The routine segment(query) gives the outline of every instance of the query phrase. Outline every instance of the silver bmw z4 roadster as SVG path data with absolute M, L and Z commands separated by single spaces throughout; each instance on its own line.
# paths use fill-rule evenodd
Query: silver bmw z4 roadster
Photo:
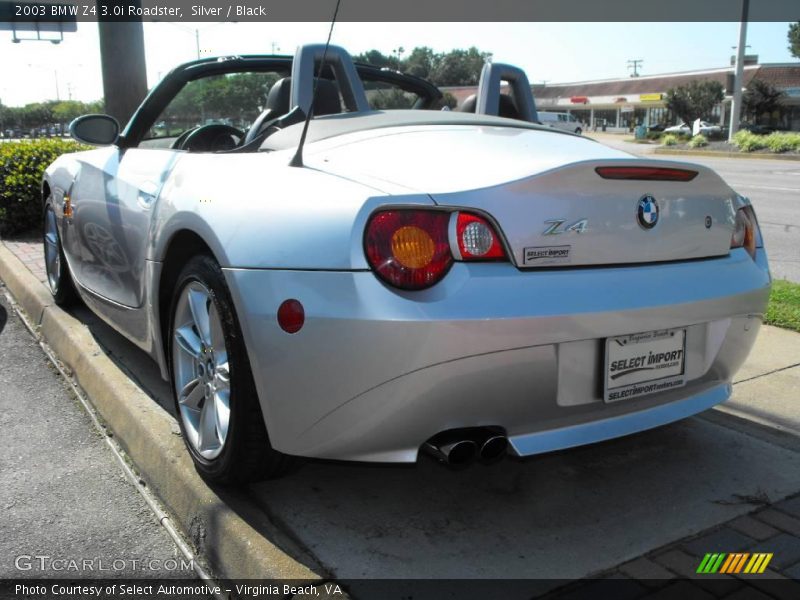
M 709 169 L 694 164 L 637 158 L 577 135 L 541 126 L 525 73 L 509 64 L 486 64 L 476 95 L 454 111 L 441 110 L 442 92 L 422 79 L 354 62 L 339 46 L 305 45 L 292 56 L 239 56 L 200 60 L 178 67 L 153 89 L 122 132 L 111 116 L 89 115 L 72 122 L 72 137 L 100 147 L 60 157 L 46 171 L 42 187 L 44 239 L 49 285 L 58 304 L 79 298 L 123 335 L 152 356 L 171 385 L 183 438 L 199 472 L 213 482 L 236 483 L 284 474 L 301 457 L 380 462 L 415 462 L 422 450 L 452 464 L 542 453 L 614 438 L 677 421 L 727 400 L 733 375 L 747 357 L 759 330 L 771 286 L 767 258 L 752 205 Z

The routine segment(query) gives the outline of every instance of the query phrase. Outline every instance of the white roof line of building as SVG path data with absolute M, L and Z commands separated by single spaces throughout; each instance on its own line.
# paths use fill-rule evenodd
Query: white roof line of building
M 706 74 L 732 71 L 734 67 L 727 67 L 689 71 L 666 73 L 651 75 L 640 75 L 635 78 L 629 77 L 616 78 L 596 80 L 590 80 L 553 83 L 548 82 L 545 87 L 561 87 L 573 85 L 581 85 L 602 83 L 645 80 L 650 79 L 655 79 L 667 77 Z M 800 66 L 800 63 L 763 63 L 765 64 L 747 65 L 743 66 L 745 70 L 750 70 L 762 67 L 769 66 L 775 67 L 780 66 Z M 541 87 L 534 84 L 533 87 Z

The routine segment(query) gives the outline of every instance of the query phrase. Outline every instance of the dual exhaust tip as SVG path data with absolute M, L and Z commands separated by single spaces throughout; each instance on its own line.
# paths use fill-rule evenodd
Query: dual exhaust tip
M 495 462 L 505 455 L 508 444 L 507 438 L 502 432 L 487 428 L 477 428 L 475 429 L 453 430 L 438 434 L 423 444 L 422 449 L 441 462 L 454 466 L 464 466 L 473 462 L 476 458 L 485 463 Z

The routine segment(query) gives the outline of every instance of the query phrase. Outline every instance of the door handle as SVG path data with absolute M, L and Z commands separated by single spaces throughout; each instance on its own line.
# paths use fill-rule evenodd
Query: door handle
M 158 191 L 158 186 L 152 182 L 146 182 L 141 185 L 138 194 L 138 203 L 140 207 L 146 210 L 149 210 L 156 198 Z

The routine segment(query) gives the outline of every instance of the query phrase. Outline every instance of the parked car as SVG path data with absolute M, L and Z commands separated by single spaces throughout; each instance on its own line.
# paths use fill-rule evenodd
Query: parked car
M 582 134 L 585 129 L 585 125 L 580 121 L 576 119 L 574 115 L 566 113 L 546 112 L 538 111 L 538 120 L 542 125 L 578 134 Z
M 714 125 L 704 121 L 700 121 L 699 133 L 708 137 L 720 136 L 722 132 L 722 128 L 718 125 Z M 691 136 L 693 131 L 692 125 L 688 125 L 684 122 L 682 122 L 678 125 L 668 127 L 663 130 L 666 133 L 682 134 Z
M 771 133 L 777 130 L 773 127 L 772 127 L 746 122 L 741 122 L 739 126 L 739 130 L 743 130 L 748 131 L 755 134 L 763 135 Z
M 705 166 L 638 157 L 538 123 L 526 74 L 511 65 L 487 64 L 481 77 L 475 113 L 432 110 L 441 92 L 423 80 L 354 63 L 342 48 L 306 45 L 294 57 L 256 56 L 200 60 L 178 67 L 152 91 L 121 134 L 112 117 L 92 115 L 72 122 L 71 136 L 100 148 L 61 156 L 45 171 L 43 187 L 45 257 L 49 287 L 58 305 L 79 297 L 109 324 L 152 356 L 171 385 L 183 438 L 199 473 L 214 482 L 235 483 L 285 473 L 299 457 L 409 464 L 423 451 L 452 464 L 536 454 L 623 436 L 684 418 L 727 400 L 733 378 L 755 341 L 771 289 L 767 258 L 751 203 Z M 253 72 L 270 84 L 266 99 L 253 97 L 251 111 L 228 106 L 213 119 L 252 114 L 247 132 L 217 121 L 195 127 L 196 115 L 184 98 L 193 85 Z M 415 96 L 414 110 L 371 110 L 364 89 L 378 82 Z M 510 82 L 515 118 L 500 117 L 502 80 Z M 166 113 L 172 118 L 169 137 L 150 137 Z M 313 75 L 324 55 L 328 63 L 319 80 Z

